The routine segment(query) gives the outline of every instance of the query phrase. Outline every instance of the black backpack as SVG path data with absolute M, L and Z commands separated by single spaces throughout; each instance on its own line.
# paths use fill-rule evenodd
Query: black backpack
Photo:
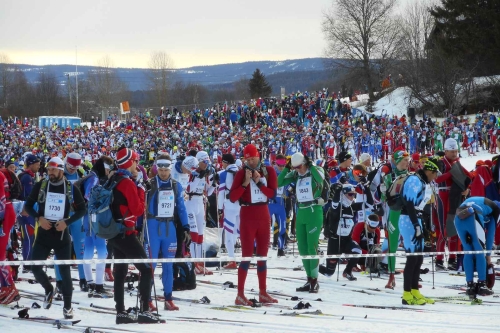
M 182 262 L 178 263 L 173 263 L 173 290 L 177 291 L 188 290 L 192 290 L 196 288 L 196 275 L 194 271 L 194 263 L 190 262 Z

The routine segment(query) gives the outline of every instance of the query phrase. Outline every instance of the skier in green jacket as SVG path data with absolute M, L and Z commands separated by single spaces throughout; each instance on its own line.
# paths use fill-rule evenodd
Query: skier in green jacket
M 287 163 L 284 169 L 280 174 L 278 178 L 278 187 L 295 184 L 295 189 L 297 204 L 296 233 L 298 248 L 300 255 L 316 255 L 320 235 L 323 223 L 323 206 L 325 203 L 321 196 L 325 177 L 325 173 L 323 169 L 314 165 L 308 157 L 300 153 L 295 153 Z M 296 289 L 298 291 L 308 291 L 311 293 L 317 293 L 319 289 L 319 285 L 317 281 L 319 260 L 315 259 L 311 260 L 302 260 L 307 276 L 308 282 L 303 286 Z

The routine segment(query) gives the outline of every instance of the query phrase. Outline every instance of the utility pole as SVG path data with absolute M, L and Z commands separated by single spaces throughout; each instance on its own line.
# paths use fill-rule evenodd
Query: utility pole
M 75 64 L 76 70 L 76 104 L 76 115 L 78 118 L 79 114 L 79 110 L 78 95 L 78 73 L 77 56 L 77 46 L 75 46 L 76 58 L 76 66 Z
M 69 99 L 71 114 L 73 110 L 72 107 L 72 99 L 71 84 L 70 77 L 69 73 L 65 75 L 67 75 L 68 83 L 68 87 Z

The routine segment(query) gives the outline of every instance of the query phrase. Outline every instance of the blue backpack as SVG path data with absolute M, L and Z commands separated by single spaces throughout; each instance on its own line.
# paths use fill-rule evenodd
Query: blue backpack
M 111 209 L 111 205 L 113 201 L 113 190 L 125 177 L 112 177 L 103 185 L 97 185 L 92 188 L 89 198 L 88 205 L 88 211 L 91 229 L 93 230 L 98 237 L 105 239 L 110 239 L 115 237 L 120 234 L 124 234 L 128 230 L 133 230 L 133 228 L 126 228 L 122 221 L 123 220 L 114 220 Z

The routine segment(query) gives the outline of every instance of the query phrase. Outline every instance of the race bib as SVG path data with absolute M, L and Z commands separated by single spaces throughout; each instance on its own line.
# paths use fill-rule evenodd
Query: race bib
M 195 193 L 199 194 L 203 194 L 205 189 L 205 178 L 195 178 L 195 184 L 194 184 L 193 183 L 191 188 L 193 189 L 192 192 Z M 194 186 L 193 188 L 193 184 Z
M 426 184 L 425 188 L 424 197 L 420 204 L 416 207 L 419 210 L 423 210 L 425 206 L 430 200 L 432 196 L 432 189 L 430 185 L 428 184 Z
M 250 182 L 251 198 L 251 203 L 255 203 L 266 202 L 268 200 L 264 193 L 260 190 L 254 181 L 253 180 Z M 266 186 L 266 182 L 265 178 L 261 178 L 261 182 Z
M 352 219 L 348 218 L 342 218 L 339 224 L 339 226 L 337 232 L 339 236 L 344 236 L 342 237 L 349 236 L 354 225 L 354 221 Z
M 284 187 L 278 187 L 277 192 L 277 196 L 282 196 L 284 192 Z
M 300 202 L 304 202 L 313 201 L 314 199 L 312 191 L 312 178 L 309 176 L 298 180 L 296 188 L 296 192 L 297 200 Z
M 47 192 L 47 196 L 45 204 L 45 209 L 44 216 L 47 220 L 54 221 L 58 221 L 64 218 L 65 202 L 65 194 L 54 193 L 52 192 Z
M 173 217 L 174 213 L 174 205 L 175 201 L 174 192 L 173 190 L 165 190 L 161 191 L 158 191 L 158 217 L 170 218 Z
M 361 211 L 358 211 L 357 216 L 357 220 L 358 224 L 360 222 L 364 222 L 365 220 L 364 211 L 360 210 Z

